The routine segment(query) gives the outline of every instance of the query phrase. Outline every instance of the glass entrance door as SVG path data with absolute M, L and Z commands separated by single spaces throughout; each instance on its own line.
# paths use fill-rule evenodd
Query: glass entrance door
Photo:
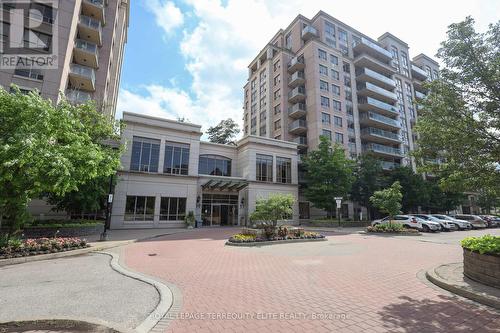
M 203 226 L 226 226 L 237 225 L 238 213 L 238 195 L 218 194 L 207 194 L 203 193 L 202 216 Z
M 211 225 L 214 226 L 220 226 L 223 218 L 223 213 L 220 205 L 212 205 L 212 210 Z

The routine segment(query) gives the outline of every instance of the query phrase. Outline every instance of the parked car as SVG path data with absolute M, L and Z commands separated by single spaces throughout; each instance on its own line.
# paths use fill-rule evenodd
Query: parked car
M 479 217 L 483 219 L 486 223 L 488 228 L 489 227 L 495 227 L 500 226 L 500 220 L 496 219 L 496 217 L 491 215 L 479 215 Z
M 434 231 L 440 231 L 440 225 L 432 221 L 426 221 L 414 216 L 406 215 L 396 215 L 392 221 L 392 223 L 399 223 L 403 225 L 408 228 L 413 228 L 427 232 Z M 386 217 L 382 219 L 375 220 L 370 224 L 374 225 L 381 224 L 385 224 L 389 223 L 389 217 Z
M 463 220 L 465 220 L 471 223 L 474 230 L 475 229 L 482 228 L 486 228 L 487 225 L 486 225 L 485 221 L 478 216 L 477 215 L 463 214 L 456 214 L 458 215 L 454 215 L 453 218 Z
M 472 229 L 472 225 L 470 222 L 463 220 L 456 219 L 446 215 L 440 214 L 432 214 L 432 216 L 441 220 L 444 220 L 449 221 L 455 224 L 456 225 L 458 230 L 468 230 Z
M 456 224 L 451 222 L 452 221 L 438 219 L 429 214 L 413 214 L 410 216 L 415 216 L 427 221 L 431 221 L 439 224 L 441 228 L 441 230 L 445 231 L 449 231 L 458 230 Z

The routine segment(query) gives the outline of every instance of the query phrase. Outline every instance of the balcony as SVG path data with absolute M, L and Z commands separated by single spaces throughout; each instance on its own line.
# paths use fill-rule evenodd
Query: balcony
M 391 116 L 399 115 L 399 113 L 395 106 L 378 100 L 374 98 L 370 97 L 358 97 L 358 106 L 359 110 L 366 111 L 376 111 L 379 113 Z
M 302 39 L 306 40 L 306 41 L 310 39 L 319 37 L 318 31 L 313 27 L 311 26 L 307 26 L 303 28 L 302 33 Z
M 417 80 L 413 80 L 413 82 L 414 90 L 419 92 L 426 93 L 427 91 L 428 90 L 424 88 L 423 82 Z
M 369 127 L 361 130 L 361 138 L 369 141 L 381 143 L 398 143 L 400 142 L 400 138 L 398 134 L 378 128 Z
M 85 103 L 90 100 L 91 100 L 91 93 L 84 91 L 67 89 L 65 95 L 68 101 L 73 104 L 81 104 Z
M 357 90 L 358 96 L 364 96 L 371 97 L 375 98 L 384 102 L 391 103 L 397 101 L 397 95 L 391 91 L 387 90 L 369 82 L 363 82 L 357 84 Z
M 382 169 L 385 170 L 392 170 L 398 167 L 400 167 L 400 164 L 398 163 L 386 161 L 380 161 Z
M 74 53 L 74 57 L 73 61 L 78 64 L 86 66 L 89 66 L 93 68 L 98 68 L 98 59 L 99 55 L 98 52 L 98 48 L 96 44 L 80 39 L 75 40 Z
M 425 81 L 427 78 L 427 74 L 424 70 L 413 64 L 411 64 L 411 71 L 412 77 L 416 79 L 421 81 Z
M 306 106 L 305 103 L 298 103 L 288 108 L 288 115 L 293 118 L 300 118 L 305 116 L 307 112 Z
M 79 29 L 79 33 L 80 37 L 86 40 L 98 45 L 102 45 L 102 26 L 100 21 L 85 15 L 80 15 L 78 27 Z
M 291 73 L 292 73 L 298 70 L 303 70 L 305 67 L 304 59 L 301 55 L 300 57 L 296 57 L 292 58 L 290 62 L 288 64 L 288 72 Z
M 369 151 L 378 154 L 386 156 L 394 157 L 394 156 L 398 157 L 402 157 L 402 155 L 400 149 L 389 146 L 384 145 L 375 143 L 369 143 L 364 145 L 363 146 L 363 151 Z
M 307 137 L 303 136 L 297 136 L 296 138 L 292 139 L 292 142 L 294 142 L 298 144 L 299 148 L 306 148 L 307 146 Z
M 386 50 L 382 47 L 375 43 L 365 38 L 361 38 L 359 42 L 354 45 L 353 50 L 356 56 L 358 54 L 364 54 L 362 53 L 368 54 L 384 62 L 388 62 L 392 59 L 392 55 L 390 51 Z
M 303 85 L 305 82 L 305 76 L 303 71 L 298 71 L 294 73 L 293 73 L 288 82 L 288 86 L 293 88 L 299 85 Z
M 361 125 L 366 126 L 373 126 L 378 128 L 382 128 L 388 130 L 397 130 L 401 128 L 399 121 L 395 119 L 380 115 L 376 113 L 370 112 L 360 114 L 360 121 Z
M 71 84 L 74 88 L 86 91 L 95 91 L 95 71 L 93 68 L 76 64 L 70 64 L 69 79 Z
M 304 101 L 306 97 L 305 94 L 305 88 L 304 86 L 300 86 L 295 88 L 288 93 L 288 99 L 290 103 L 295 103 L 299 102 Z
M 82 14 L 86 16 L 91 17 L 98 20 L 104 25 L 105 23 L 105 11 L 104 0 L 83 0 L 82 3 Z
M 425 94 L 415 90 L 415 97 L 418 99 L 423 99 L 427 96 Z
M 377 85 L 385 89 L 391 90 L 396 87 L 396 82 L 392 79 L 386 76 L 380 74 L 370 69 L 366 68 L 361 68 L 356 71 L 356 79 L 359 83 L 361 81 L 365 82 L 369 82 Z
M 290 133 L 298 135 L 306 132 L 307 130 L 307 125 L 306 121 L 302 119 L 300 119 L 293 121 L 289 126 L 289 131 Z
M 391 65 L 378 59 L 366 54 L 361 54 L 354 59 L 354 65 L 358 68 L 368 68 L 373 70 L 386 76 L 390 76 L 394 74 L 394 70 Z

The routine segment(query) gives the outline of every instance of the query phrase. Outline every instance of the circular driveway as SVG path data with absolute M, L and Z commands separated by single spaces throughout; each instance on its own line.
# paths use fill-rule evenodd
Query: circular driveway
M 474 233 L 487 233 L 474 231 L 420 236 L 394 237 L 354 234 L 327 233 L 329 241 L 321 242 L 283 244 L 265 247 L 243 248 L 224 246 L 225 240 L 239 229 L 202 229 L 131 244 L 124 249 L 125 261 L 130 268 L 175 284 L 182 292 L 183 303 L 180 312 L 169 317 L 174 319 L 168 328 L 170 332 L 361 332 L 388 332 L 500 332 L 500 313 L 491 309 L 452 295 L 422 280 L 422 271 L 439 264 L 462 261 L 462 254 L 458 240 Z M 486 231 L 499 234 L 499 229 Z

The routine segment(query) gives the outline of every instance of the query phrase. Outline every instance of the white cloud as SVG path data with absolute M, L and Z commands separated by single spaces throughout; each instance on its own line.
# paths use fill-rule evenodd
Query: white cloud
M 422 52 L 434 57 L 440 42 L 445 38 L 447 26 L 451 23 L 463 20 L 467 15 L 471 15 L 477 19 L 479 28 L 484 29 L 487 24 L 498 19 L 494 14 L 500 12 L 499 3 L 495 0 L 451 1 L 422 0 L 418 3 L 403 3 L 399 0 L 375 1 L 361 1 L 327 2 L 320 0 L 290 0 L 286 2 L 271 0 L 228 0 L 224 4 L 218 0 L 183 0 L 189 8 L 189 13 L 179 14 L 196 20 L 194 27 L 183 31 L 183 37 L 179 47 L 185 61 L 185 66 L 192 78 L 192 85 L 186 90 L 181 90 L 173 80 L 169 88 L 155 85 L 146 86 L 142 94 L 125 89 L 121 90 L 119 107 L 126 106 L 124 110 L 154 114 L 162 113 L 169 117 L 185 116 L 195 123 L 202 124 L 204 129 L 230 116 L 241 124 L 242 114 L 243 86 L 246 82 L 248 64 L 280 28 L 285 28 L 299 12 L 307 17 L 311 17 L 321 9 L 374 39 L 388 31 L 410 44 L 410 55 L 414 56 Z M 157 23 L 168 33 L 172 28 L 167 30 L 157 14 Z M 162 8 L 168 6 L 168 2 L 162 4 Z M 157 0 L 151 3 L 160 4 Z
M 170 34 L 174 29 L 179 27 L 183 25 L 184 21 L 184 16 L 180 9 L 175 5 L 173 1 L 153 0 L 147 0 L 145 3 L 148 10 L 154 14 L 157 25 L 161 27 L 165 32 L 165 33 Z

